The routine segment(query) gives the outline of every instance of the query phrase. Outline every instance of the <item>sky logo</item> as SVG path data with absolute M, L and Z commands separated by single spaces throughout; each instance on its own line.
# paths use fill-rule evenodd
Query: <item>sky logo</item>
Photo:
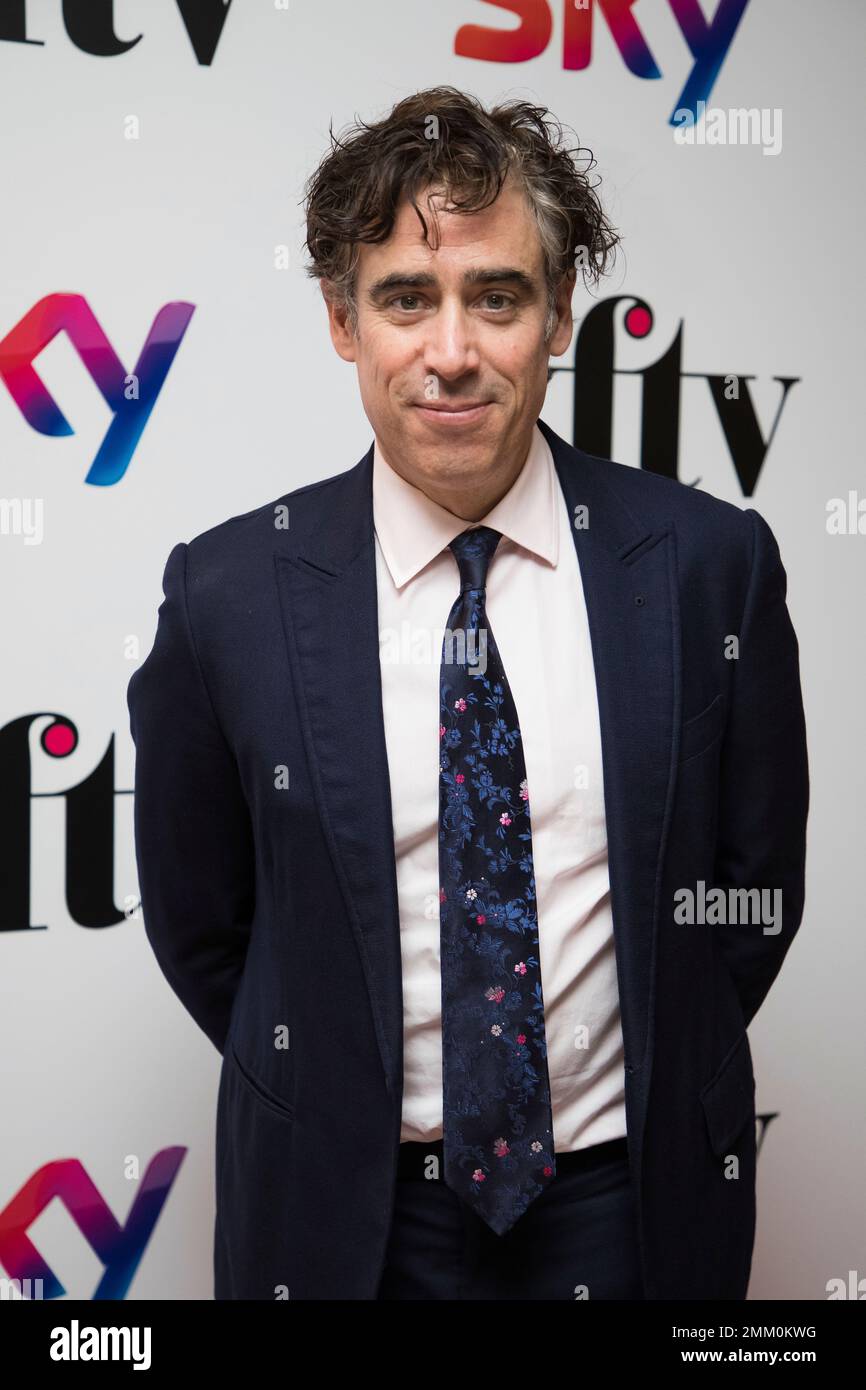
M 628 71 L 641 79 L 660 79 L 662 75 L 632 9 L 637 0 L 562 0 L 563 30 L 562 66 L 567 70 L 588 69 L 592 58 L 593 24 L 596 12 L 603 17 Z M 670 9 L 694 61 L 673 112 L 686 108 L 697 118 L 698 102 L 707 102 L 749 0 L 719 0 L 711 20 L 706 19 L 698 0 L 669 0 Z M 474 24 L 462 25 L 455 38 L 456 55 L 491 62 L 526 62 L 547 50 L 553 31 L 553 10 L 548 0 L 486 0 L 520 20 L 518 28 L 496 29 Z
M 94 1300 L 119 1300 L 125 1297 L 187 1150 L 177 1145 L 160 1151 L 150 1161 L 124 1225 L 120 1225 L 81 1163 L 76 1158 L 50 1162 L 34 1173 L 0 1214 L 0 1262 L 12 1280 L 27 1288 L 39 1288 L 44 1299 L 61 1297 L 67 1291 L 26 1234 L 31 1225 L 54 1198 L 59 1199 L 106 1269 L 93 1296 Z
M 49 294 L 30 309 L 0 343 L 0 376 L 28 423 L 41 434 L 58 437 L 75 433 L 33 366 L 34 360 L 60 332 L 65 332 L 114 416 L 85 480 L 95 486 L 110 486 L 122 478 L 149 418 L 194 311 L 194 305 L 180 301 L 166 303 L 158 312 L 133 370 L 128 373 L 83 295 L 64 293 Z

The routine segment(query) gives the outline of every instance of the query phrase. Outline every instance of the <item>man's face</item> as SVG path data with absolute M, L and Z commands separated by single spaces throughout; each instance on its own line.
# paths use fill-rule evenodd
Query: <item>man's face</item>
M 548 305 L 541 244 L 534 217 L 521 190 L 508 179 L 495 203 L 470 215 L 445 212 L 437 201 L 439 244 L 435 251 L 426 244 L 417 214 L 406 200 L 399 209 L 392 235 L 384 244 L 361 246 L 356 286 L 358 334 L 352 334 L 343 311 L 329 304 L 332 340 L 343 359 L 356 362 L 364 409 L 390 465 L 410 482 L 438 501 L 498 491 L 497 478 L 512 482 L 524 460 L 546 394 L 548 357 L 566 352 L 572 334 L 571 276 L 557 295 L 557 322 L 551 339 L 544 341 Z M 423 194 L 417 200 L 429 224 Z

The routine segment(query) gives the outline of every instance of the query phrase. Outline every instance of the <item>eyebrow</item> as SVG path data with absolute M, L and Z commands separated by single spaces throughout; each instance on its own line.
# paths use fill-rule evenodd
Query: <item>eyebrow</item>
M 534 279 L 520 268 L 504 266 L 489 268 L 474 268 L 466 271 L 463 276 L 463 285 L 472 286 L 506 282 L 531 293 L 537 288 Z M 438 283 L 437 277 L 428 272 L 402 272 L 397 271 L 389 274 L 376 281 L 369 287 L 368 293 L 370 300 L 378 300 L 388 293 L 400 288 L 413 289 L 434 288 Z

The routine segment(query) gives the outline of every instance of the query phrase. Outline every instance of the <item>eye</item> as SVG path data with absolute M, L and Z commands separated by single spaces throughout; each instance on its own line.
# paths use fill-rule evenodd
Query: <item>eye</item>
M 420 306 L 420 296 L 410 293 L 405 293 L 394 298 L 389 301 L 389 306 L 395 306 L 405 312 L 411 313 L 416 311 Z M 407 305 L 406 301 L 414 301 Z
M 493 300 L 501 301 L 497 304 L 489 305 L 496 313 L 513 307 L 514 301 L 512 297 L 500 292 L 493 291 L 487 293 L 483 298 L 488 301 Z

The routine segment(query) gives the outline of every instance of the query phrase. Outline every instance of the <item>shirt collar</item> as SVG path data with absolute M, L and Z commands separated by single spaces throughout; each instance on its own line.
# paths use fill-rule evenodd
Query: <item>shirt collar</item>
M 536 424 L 526 462 L 509 490 L 478 523 L 470 523 L 444 508 L 406 480 L 387 463 L 375 439 L 373 467 L 373 500 L 374 528 L 393 582 L 398 589 L 412 579 L 464 530 L 473 525 L 485 525 L 501 532 L 503 536 L 555 566 L 558 559 L 558 514 L 556 508 L 558 482 L 549 445 Z

